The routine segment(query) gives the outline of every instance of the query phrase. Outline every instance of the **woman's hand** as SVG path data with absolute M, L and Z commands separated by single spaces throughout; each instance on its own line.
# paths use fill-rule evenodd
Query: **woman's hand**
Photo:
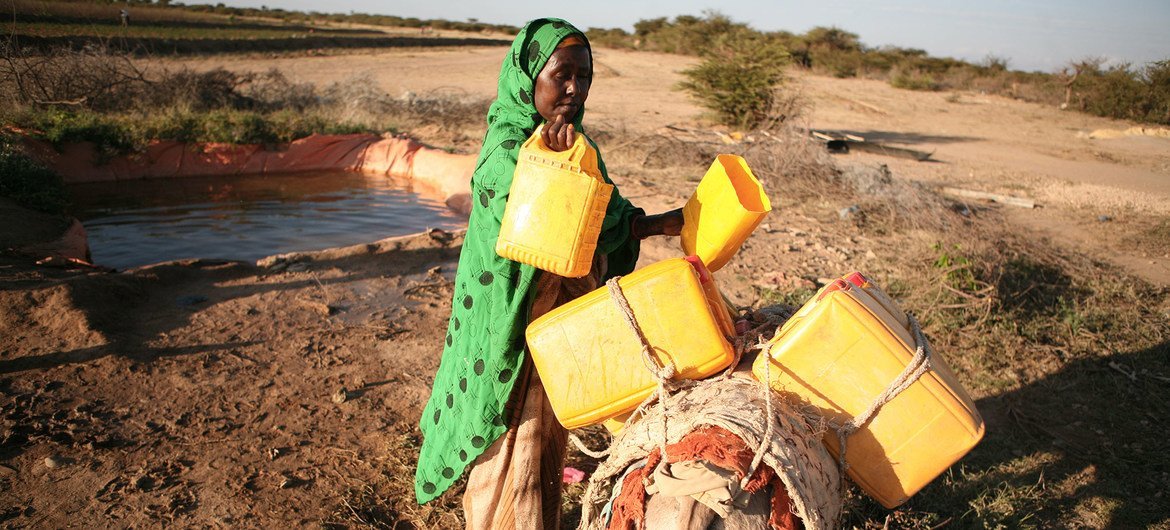
M 631 222 L 631 234 L 638 239 L 644 239 L 651 236 L 659 235 L 676 236 L 680 235 L 684 222 L 682 209 L 680 208 L 656 215 L 644 215 L 633 218 Z
M 576 133 L 574 126 L 570 123 L 565 123 L 563 115 L 558 114 L 554 121 L 547 123 L 542 130 L 542 138 L 546 146 L 555 151 L 559 152 L 568 150 L 573 145 Z

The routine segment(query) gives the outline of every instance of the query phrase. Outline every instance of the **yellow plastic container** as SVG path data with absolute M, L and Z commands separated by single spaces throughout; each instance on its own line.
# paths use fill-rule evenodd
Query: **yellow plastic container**
M 534 364 L 543 382 L 554 412 L 561 424 L 570 429 L 596 424 L 629 413 L 656 389 L 657 381 L 643 361 L 641 343 L 625 321 L 606 287 L 602 287 L 548 313 L 531 323 L 527 329 L 527 340 Z M 643 268 L 620 279 L 619 283 L 659 363 L 671 360 L 677 369 L 675 379 L 700 379 L 718 373 L 734 361 L 734 350 L 726 337 L 734 335 L 734 329 L 711 276 L 696 257 L 666 260 Z M 618 423 L 611 422 L 607 427 L 618 428 Z
M 703 178 L 692 196 L 683 208 L 684 224 L 681 235 L 682 247 L 686 255 L 698 255 L 710 271 L 714 272 L 723 267 L 738 250 L 771 209 L 770 202 L 760 183 L 752 173 L 743 158 L 736 155 L 723 154 L 718 156 Z
M 541 137 L 542 125 L 521 147 L 496 246 L 496 253 L 502 257 L 530 265 L 566 277 L 581 277 L 589 273 L 606 209 L 614 187 L 605 183 L 598 168 L 597 153 L 579 132 L 571 148 L 563 152 L 553 151 L 546 146 Z
M 769 357 L 759 356 L 753 366 L 753 373 L 758 380 L 765 380 L 765 363 L 770 361 L 771 388 L 818 409 L 822 415 L 836 422 L 845 422 L 866 410 L 910 362 L 917 347 L 906 316 L 882 291 L 857 272 L 826 286 L 782 327 L 773 339 Z M 882 408 L 847 440 L 848 476 L 868 494 L 889 509 L 900 505 L 971 450 L 984 435 L 984 424 L 974 404 L 945 361 L 937 353 L 931 357 L 931 369 Z M 839 454 L 836 432 L 829 431 L 823 440 L 834 455 Z

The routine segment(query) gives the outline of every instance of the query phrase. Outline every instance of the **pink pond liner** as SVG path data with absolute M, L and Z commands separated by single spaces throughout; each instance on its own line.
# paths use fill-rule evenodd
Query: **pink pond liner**
M 345 170 L 411 180 L 417 191 L 442 200 L 450 207 L 465 214 L 469 212 L 470 177 L 474 169 L 476 156 L 453 154 L 431 148 L 406 137 L 388 137 L 367 134 L 315 135 L 294 141 L 280 150 L 266 150 L 263 146 L 214 143 L 190 144 L 172 141 L 153 141 L 143 152 L 114 158 L 99 165 L 93 145 L 86 142 L 67 145 L 59 152 L 44 142 L 25 139 L 28 152 L 63 176 L 67 183 L 102 182 L 126 180 L 250 174 L 274 174 L 329 170 Z
M 243 145 L 218 143 L 190 144 L 172 141 L 154 141 L 141 153 L 117 157 L 99 165 L 93 144 L 86 142 L 66 145 L 59 152 L 46 142 L 25 138 L 25 151 L 63 176 L 66 183 L 104 182 L 145 179 L 292 173 L 329 170 L 345 170 L 410 180 L 416 192 L 441 200 L 450 208 L 465 215 L 471 213 L 470 180 L 476 160 L 475 155 L 452 154 L 425 146 L 406 137 L 388 137 L 366 134 L 314 135 L 292 142 L 280 150 L 266 150 L 262 145 Z M 39 256 L 57 256 L 84 261 L 89 259 L 84 228 L 76 220 L 60 239 L 21 250 Z

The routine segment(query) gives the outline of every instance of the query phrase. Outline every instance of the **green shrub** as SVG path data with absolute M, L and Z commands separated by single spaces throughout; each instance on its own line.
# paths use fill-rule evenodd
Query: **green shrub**
M 932 75 L 916 70 L 905 71 L 897 68 L 890 76 L 889 84 L 896 88 L 924 91 L 935 91 L 941 88 Z
M 1147 94 L 1143 120 L 1149 122 L 1170 125 L 1170 59 L 1147 64 L 1143 73 L 1147 88 Z
M 754 128 L 772 115 L 777 98 L 776 91 L 784 79 L 784 68 L 789 63 L 786 49 L 771 41 L 743 31 L 721 35 L 717 38 L 704 54 L 705 60 L 697 66 L 683 72 L 687 80 L 680 83 L 680 87 L 695 96 L 703 106 L 715 112 L 720 122 L 726 125 L 743 128 Z
M 131 131 L 112 117 L 86 110 L 44 109 L 25 109 L 6 121 L 34 132 L 34 137 L 48 141 L 58 149 L 68 143 L 85 142 L 93 143 L 100 162 L 107 160 L 112 156 L 132 150 L 135 145 Z
M 23 153 L 18 146 L 17 139 L 8 134 L 0 134 L 0 196 L 8 197 L 25 207 L 51 213 L 62 213 L 68 203 L 66 190 L 61 177 L 51 170 L 41 165 Z

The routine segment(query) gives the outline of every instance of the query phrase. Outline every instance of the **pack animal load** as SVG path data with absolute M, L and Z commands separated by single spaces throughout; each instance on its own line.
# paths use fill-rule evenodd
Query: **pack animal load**
M 815 410 L 839 430 L 826 433 L 825 444 L 839 459 L 843 450 L 848 476 L 872 497 L 889 509 L 900 505 L 971 450 L 984 435 L 984 424 L 973 402 L 943 358 L 932 353 L 915 320 L 896 306 L 886 294 L 861 273 L 853 273 L 823 288 L 785 323 L 753 364 L 753 374 L 781 394 Z
M 541 125 L 521 147 L 495 250 L 499 256 L 536 267 L 561 276 L 575 278 L 585 276 L 590 269 L 608 204 L 614 188 L 604 180 L 598 167 L 598 154 L 581 133 L 577 133 L 573 145 L 564 152 L 554 151 L 543 142 Z

